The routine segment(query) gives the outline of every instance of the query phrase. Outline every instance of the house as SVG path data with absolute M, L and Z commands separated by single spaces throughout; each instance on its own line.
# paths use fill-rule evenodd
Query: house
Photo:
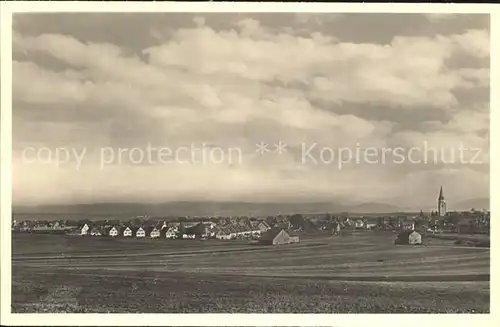
M 131 228 L 129 227 L 127 227 L 123 232 L 123 236 L 126 237 L 131 237 L 133 233 Z
M 176 227 L 170 227 L 166 230 L 165 234 L 165 238 L 169 239 L 173 239 L 177 238 L 177 235 L 178 231 Z
M 182 237 L 184 239 L 195 239 L 196 235 L 195 237 L 195 234 L 183 234 Z
M 139 227 L 136 232 L 136 234 L 135 232 L 137 238 L 143 238 L 147 235 L 146 234 L 145 230 L 141 227 Z
M 263 232 L 267 231 L 267 230 L 271 229 L 271 228 L 267 222 L 263 220 L 264 221 L 262 221 L 258 224 L 257 228 Z
M 292 243 L 299 243 L 299 236 L 295 231 L 291 230 L 288 230 L 286 231 L 289 236 L 289 242 Z
M 267 245 L 274 245 L 287 244 L 292 243 L 290 236 L 285 229 L 279 228 L 272 228 L 270 229 L 264 233 L 262 235 L 259 239 L 259 243 Z M 298 241 L 298 237 L 296 240 Z
M 230 236 L 231 234 L 228 228 L 220 228 L 218 232 L 216 234 L 216 238 L 220 240 L 229 240 L 231 236 Z
M 355 220 L 354 223 L 354 227 L 357 229 L 361 229 L 365 227 L 365 221 L 364 221 L 361 219 L 357 220 Z
M 339 235 L 340 233 L 340 231 L 341 223 L 337 221 L 333 221 L 335 222 L 332 222 L 332 234 L 335 235 Z
M 238 234 L 238 232 L 236 228 L 235 227 L 235 226 L 230 225 L 229 224 L 228 229 L 230 233 L 230 239 L 236 239 Z
M 258 226 L 252 226 L 251 233 L 252 236 L 257 236 L 261 235 L 262 231 L 262 230 L 259 229 Z
M 88 235 L 89 231 L 90 228 L 89 228 L 88 224 L 85 224 L 81 229 L 81 234 L 82 236 L 87 235 Z
M 160 230 L 158 228 L 154 228 L 150 231 L 149 236 L 150 234 L 150 238 L 159 238 L 160 236 Z
M 112 237 L 115 237 L 119 235 L 119 230 L 118 228 L 114 226 L 115 227 L 112 227 L 109 231 L 108 235 Z
M 401 228 L 405 231 L 413 231 L 415 228 L 415 222 L 413 221 L 402 221 L 401 224 Z
M 195 237 L 202 238 L 207 238 L 209 235 L 209 226 L 202 223 L 200 223 L 190 229 L 190 234 L 193 234 L 197 236 Z
M 291 229 L 291 227 L 292 227 L 290 222 L 284 221 L 279 221 L 281 222 L 277 222 L 274 226 L 274 228 L 287 229 Z
M 102 236 L 102 232 L 99 228 L 95 227 L 91 229 L 90 234 L 92 236 Z
M 211 238 L 215 238 L 215 237 L 217 233 L 218 231 L 219 233 L 220 228 L 216 226 L 214 226 L 208 229 L 208 237 Z
M 400 233 L 399 233 L 396 240 L 395 239 L 395 244 L 403 244 L 416 245 L 420 245 L 424 242 L 422 240 L 422 235 L 416 231 L 404 231 Z
M 202 222 L 202 223 L 207 226 L 211 229 L 215 228 L 217 224 L 215 222 L 209 221 L 206 221 Z

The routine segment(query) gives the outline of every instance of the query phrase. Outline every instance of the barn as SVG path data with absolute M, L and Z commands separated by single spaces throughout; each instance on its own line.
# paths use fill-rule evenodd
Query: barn
M 288 244 L 291 243 L 298 242 L 298 236 L 294 236 L 290 237 L 290 236 L 285 229 L 275 227 L 270 229 L 263 233 L 261 237 L 259 239 L 259 244 L 272 245 Z
M 399 233 L 396 240 L 395 239 L 395 244 L 403 244 L 416 245 L 420 245 L 423 243 L 422 236 L 421 234 L 415 231 L 406 231 Z

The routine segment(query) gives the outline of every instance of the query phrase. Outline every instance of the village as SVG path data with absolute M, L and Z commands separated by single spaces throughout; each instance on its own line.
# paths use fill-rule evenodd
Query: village
M 92 220 L 24 221 L 18 222 L 14 220 L 12 227 L 13 232 L 52 234 L 62 234 L 95 237 L 111 237 L 164 239 L 203 240 L 213 239 L 224 240 L 247 240 L 258 243 L 275 245 L 299 242 L 301 235 L 311 236 L 329 234 L 333 236 L 341 236 L 357 231 L 393 231 L 398 233 L 395 244 L 422 244 L 422 236 L 444 233 L 475 234 L 489 234 L 490 212 L 485 210 L 480 211 L 473 209 L 461 212 L 453 211 L 447 212 L 442 189 L 439 194 L 437 211 L 428 213 L 415 213 L 384 215 L 354 215 L 346 213 L 336 215 L 328 213 L 313 215 L 294 214 L 263 217 L 175 217 L 168 220 L 148 217 L 147 215 L 136 217 L 128 221 L 108 220 Z

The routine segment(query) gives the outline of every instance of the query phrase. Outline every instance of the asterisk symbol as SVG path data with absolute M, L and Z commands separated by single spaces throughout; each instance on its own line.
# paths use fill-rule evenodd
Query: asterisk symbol
M 267 152 L 271 152 L 270 151 L 268 148 L 268 144 L 263 142 L 259 142 L 261 143 L 256 144 L 256 152 L 260 153 L 262 155 Z
M 286 152 L 287 151 L 286 146 L 287 148 L 287 144 L 282 142 L 281 140 L 276 144 L 274 144 L 275 148 L 276 148 L 275 151 L 276 152 L 279 154 L 282 154 Z

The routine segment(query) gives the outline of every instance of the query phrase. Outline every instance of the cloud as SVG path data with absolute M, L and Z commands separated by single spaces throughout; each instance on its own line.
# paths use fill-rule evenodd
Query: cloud
M 445 35 L 423 36 L 394 36 L 389 44 L 352 42 L 319 32 L 299 35 L 266 27 L 257 18 L 245 17 L 226 29 L 214 29 L 203 15 L 191 18 L 190 23 L 169 33 L 153 28 L 143 29 L 155 35 L 155 43 L 143 48 L 139 55 L 129 52 L 123 44 L 82 40 L 70 35 L 54 33 L 30 34 L 14 33 L 13 84 L 16 164 L 15 193 L 45 201 L 60 199 L 67 201 L 114 196 L 118 198 L 138 196 L 161 198 L 194 195 L 211 197 L 215 199 L 249 197 L 257 193 L 291 197 L 296 194 L 328 198 L 333 194 L 371 199 L 380 194 L 387 199 L 398 197 L 402 186 L 415 182 L 390 165 L 354 165 L 344 170 L 325 165 L 304 165 L 300 163 L 300 148 L 303 141 L 333 148 L 360 143 L 364 146 L 415 146 L 427 141 L 437 146 L 454 146 L 458 139 L 471 146 L 489 148 L 489 109 L 482 103 L 465 107 L 459 99 L 461 94 L 489 86 L 489 68 L 448 65 L 453 58 L 465 55 L 480 59 L 489 58 L 489 33 L 485 30 L 468 30 Z M 95 149 L 106 146 L 121 147 L 144 147 L 149 143 L 169 147 L 205 142 L 223 147 L 238 146 L 245 149 L 243 166 L 226 165 L 150 167 L 146 165 L 111 165 L 105 174 L 98 170 L 98 157 L 89 157 L 83 170 L 53 169 L 46 165 L 23 165 L 19 158 L 22 145 L 38 140 L 48 146 L 68 144 Z M 262 141 L 272 144 L 279 140 L 286 142 L 290 151 L 280 156 L 274 154 L 265 160 L 255 154 L 255 145 Z M 415 169 L 422 180 L 451 179 L 437 169 Z M 43 55 L 58 60 L 64 68 L 58 69 L 43 64 Z M 470 179 L 482 174 L 477 185 L 485 181 L 484 172 L 471 167 Z M 302 16 L 293 29 L 313 24 Z M 402 121 L 413 115 L 420 121 Z M 42 175 L 31 182 L 32 174 Z M 427 187 L 419 182 L 418 189 L 423 190 Z M 477 186 L 475 193 L 486 192 Z
M 278 80 L 285 83 L 300 82 L 307 86 L 315 97 L 336 102 L 378 102 L 386 104 L 419 105 L 430 104 L 445 107 L 456 106 L 457 102 L 452 90 L 460 86 L 475 83 L 484 83 L 485 74 L 474 69 L 467 71 L 465 76 L 446 68 L 446 61 L 454 55 L 465 52 L 482 58 L 489 55 L 489 35 L 484 31 L 471 31 L 446 37 L 439 35 L 433 38 L 421 37 L 395 37 L 390 45 L 366 44 L 355 44 L 336 41 L 331 37 L 316 33 L 307 38 L 282 34 L 271 34 L 257 24 L 256 20 L 247 19 L 240 22 L 241 30 L 216 32 L 209 27 L 179 30 L 173 37 L 171 41 L 145 50 L 152 64 L 163 68 L 180 67 L 199 75 L 229 74 L 263 82 Z M 471 80 L 471 75 L 477 78 Z

